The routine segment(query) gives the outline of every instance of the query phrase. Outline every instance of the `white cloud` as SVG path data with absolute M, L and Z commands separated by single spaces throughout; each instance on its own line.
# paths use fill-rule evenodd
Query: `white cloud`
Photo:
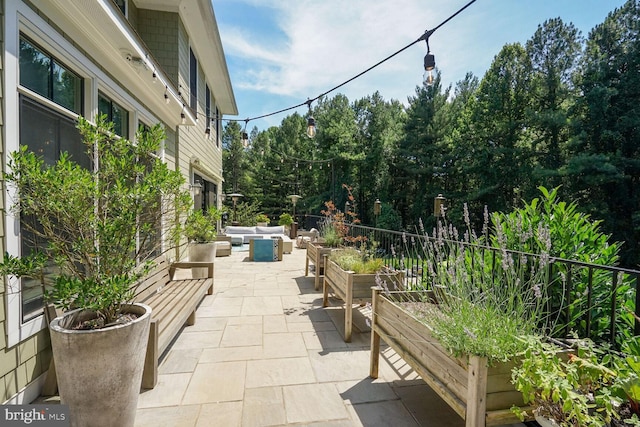
M 239 87 L 304 98 L 313 97 L 352 77 L 420 37 L 425 30 L 436 25 L 452 12 L 451 7 L 430 10 L 429 5 L 422 0 L 377 1 L 354 0 L 347 2 L 336 0 L 316 1 L 307 0 L 303 1 L 251 1 L 253 5 L 270 6 L 274 12 L 273 16 L 285 37 L 283 41 L 273 46 L 273 39 L 263 43 L 260 36 L 246 29 L 223 27 L 222 35 L 227 54 L 247 59 L 249 66 L 234 83 Z M 365 96 L 378 89 L 385 96 L 404 100 L 420 82 L 422 71 L 422 59 L 427 49 L 423 41 L 410 49 L 411 55 L 404 53 L 371 71 L 359 79 L 359 86 L 369 86 L 365 92 L 350 98 Z M 351 87 L 355 82 L 338 90 L 343 93 L 355 92 Z M 445 30 L 441 29 L 435 34 L 445 36 Z
M 214 0 L 215 9 L 220 4 L 233 8 L 240 7 L 246 19 L 220 20 L 221 15 L 216 13 L 234 87 L 242 116 L 256 116 L 291 106 L 325 92 L 359 73 L 420 37 L 425 30 L 434 28 L 469 1 L 462 0 Z M 541 2 L 537 0 L 479 0 L 436 31 L 430 38 L 430 46 L 445 86 L 460 81 L 469 70 L 480 78 L 505 43 L 525 42 L 544 20 L 558 16 L 567 22 L 579 21 L 584 34 L 594 25 L 601 22 L 608 12 L 626 0 L 611 0 L 612 4 L 598 0 L 564 0 Z M 383 64 L 330 94 L 345 93 L 352 102 L 378 91 L 387 99 L 396 99 L 406 103 L 422 80 L 422 63 L 426 50 L 425 42 L 420 42 Z M 278 124 L 280 116 L 269 118 L 269 125 Z

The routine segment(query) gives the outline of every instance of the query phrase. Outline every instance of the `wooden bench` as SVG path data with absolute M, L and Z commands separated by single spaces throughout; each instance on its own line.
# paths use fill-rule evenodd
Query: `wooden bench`
M 158 360 L 180 330 L 184 324 L 191 325 L 195 324 L 195 309 L 204 296 L 205 292 L 210 295 L 213 293 L 213 284 L 214 264 L 209 262 L 182 262 L 169 264 L 163 255 L 154 260 L 155 266 L 135 289 L 135 301 L 149 305 L 153 309 L 142 383 L 142 388 L 154 388 L 157 383 Z M 172 280 L 177 268 L 203 267 L 208 268 L 207 278 L 199 279 Z M 54 361 L 52 357 L 41 395 L 46 396 L 56 395 L 57 390 L 57 380 Z M 61 310 L 56 310 L 53 304 L 48 304 L 44 307 L 47 324 L 56 317 L 63 314 Z
M 213 262 L 178 262 L 169 264 L 164 255 L 155 259 L 155 266 L 140 283 L 135 290 L 135 301 L 149 305 L 152 309 L 152 315 L 142 383 L 142 389 L 154 388 L 157 383 L 158 369 L 158 360 L 184 325 L 194 325 L 196 316 L 196 308 L 206 294 L 213 294 L 213 284 L 214 266 Z M 174 273 L 180 268 L 204 267 L 208 268 L 207 278 L 174 280 Z

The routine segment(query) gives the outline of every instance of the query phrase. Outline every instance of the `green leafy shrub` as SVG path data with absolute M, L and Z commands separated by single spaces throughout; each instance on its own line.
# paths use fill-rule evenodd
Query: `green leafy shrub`
M 221 217 L 221 211 L 211 206 L 206 213 L 199 209 L 192 211 L 188 216 L 183 226 L 183 233 L 190 242 L 203 243 L 215 241 L 217 233 L 217 222 Z
M 269 223 L 270 221 L 269 217 L 265 214 L 263 213 L 259 213 L 256 217 L 256 222 L 259 223 Z
M 539 187 L 542 196 L 509 213 L 494 213 L 491 217 L 494 228 L 500 230 L 503 241 L 498 243 L 495 233 L 491 238 L 492 245 L 496 246 L 500 245 L 508 249 L 538 254 L 545 252 L 554 257 L 601 265 L 616 265 L 619 258 L 620 244 L 608 242 L 609 236 L 600 231 L 600 221 L 592 221 L 587 214 L 579 212 L 577 204 L 558 201 L 558 187 L 550 191 L 543 187 Z M 558 314 L 558 324 L 573 330 L 580 336 L 586 336 L 586 326 L 585 313 L 590 312 L 591 320 L 592 338 L 606 340 L 610 329 L 611 305 L 612 274 L 602 270 L 595 270 L 592 277 L 591 306 L 587 304 L 589 272 L 586 268 L 568 271 L 566 264 L 555 263 L 549 291 L 551 312 Z M 617 327 L 619 335 L 633 329 L 634 320 L 630 313 L 634 311 L 633 299 L 625 296 L 633 291 L 630 278 L 623 278 L 617 285 L 615 298 L 618 298 L 616 317 L 627 327 Z M 566 294 L 568 276 L 571 277 L 572 300 L 570 305 L 561 310 Z M 542 226 L 549 231 L 543 235 L 536 231 Z M 630 337 L 627 335 L 616 338 L 622 343 Z
M 611 369 L 613 360 L 612 356 L 597 350 L 590 341 L 581 341 L 576 344 L 575 353 L 562 355 L 562 347 L 543 342 L 539 337 L 531 337 L 527 341 L 527 348 L 522 356 L 520 365 L 512 371 L 512 381 L 518 391 L 522 392 L 524 403 L 532 406 L 535 414 L 555 421 L 559 427 L 598 427 L 606 425 L 618 416 L 615 407 L 621 402 L 611 392 L 617 373 Z M 523 420 L 527 413 L 520 408 L 512 407 L 513 412 Z
M 279 217 L 278 225 L 290 226 L 294 223 L 293 218 L 290 214 L 286 213 L 282 213 Z
M 55 164 L 49 164 L 26 146 L 11 154 L 4 180 L 16 188 L 18 196 L 11 208 L 13 215 L 20 218 L 26 236 L 34 236 L 32 253 L 21 258 L 6 257 L 0 268 L 4 275 L 39 276 L 37 270 L 45 264 L 57 274 L 43 277 L 53 280 L 47 298 L 65 311 L 71 308 L 94 310 L 97 316 L 95 327 L 111 324 L 118 318 L 122 304 L 130 302 L 133 297 L 133 286 L 148 270 L 149 262 L 157 256 L 164 242 L 177 242 L 179 238 L 179 225 L 162 220 L 186 212 L 191 200 L 189 193 L 184 190 L 185 180 L 179 172 L 171 170 L 155 155 L 166 135 L 159 124 L 144 132 L 138 132 L 135 144 L 125 139 L 113 136 L 113 126 L 104 115 L 97 117 L 95 126 L 81 117 L 77 126 L 83 138 L 89 158 L 96 162 L 97 169 L 86 169 L 74 161 L 69 154 L 63 153 Z M 45 246 L 35 243 L 46 242 Z

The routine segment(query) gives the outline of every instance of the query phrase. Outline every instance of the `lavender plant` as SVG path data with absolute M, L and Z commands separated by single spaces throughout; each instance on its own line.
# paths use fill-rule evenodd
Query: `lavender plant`
M 439 303 L 420 310 L 419 317 L 433 328 L 433 333 L 448 350 L 455 355 L 470 354 L 486 357 L 491 360 L 506 360 L 525 349 L 523 342 L 514 337 L 541 334 L 548 326 L 545 308 L 547 301 L 545 285 L 550 259 L 547 252 L 541 251 L 540 256 L 508 251 L 503 230 L 498 226 L 490 237 L 486 222 L 482 233 L 479 237 L 469 224 L 467 206 L 465 205 L 466 230 L 461 235 L 456 228 L 444 220 L 438 223 L 431 236 L 423 232 L 423 257 L 427 272 L 423 287 L 434 291 Z M 550 246 L 548 229 L 541 225 L 536 231 L 540 240 Z M 491 250 L 486 244 L 494 236 L 498 244 L 498 250 Z

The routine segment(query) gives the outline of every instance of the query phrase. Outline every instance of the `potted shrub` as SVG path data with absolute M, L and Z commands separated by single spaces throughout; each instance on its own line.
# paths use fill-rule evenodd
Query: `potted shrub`
M 285 233 L 286 235 L 290 235 L 291 224 L 292 225 L 294 221 L 292 216 L 287 213 L 283 213 L 279 216 L 278 225 L 281 225 L 285 227 Z
M 189 260 L 196 262 L 215 262 L 216 250 L 217 222 L 222 216 L 221 211 L 213 207 L 209 207 L 206 213 L 199 209 L 191 211 L 187 217 L 183 227 L 183 233 L 189 242 Z M 202 278 L 207 277 L 207 268 L 192 268 L 192 278 Z
M 11 155 L 4 178 L 16 196 L 11 212 L 20 217 L 23 229 L 44 244 L 18 258 L 7 256 L 2 264 L 2 273 L 13 276 L 44 276 L 36 271 L 46 265 L 48 272 L 54 271 L 52 283 L 44 283 L 51 288 L 46 298 L 66 313 L 50 322 L 51 339 L 61 401 L 69 406 L 71 425 L 130 426 L 134 423 L 149 330 L 150 308 L 132 301 L 135 283 L 148 271 L 148 260 L 156 257 L 162 240 L 177 241 L 176 227 L 162 222 L 162 218 L 182 213 L 191 201 L 182 175 L 171 170 L 155 156 L 164 134 L 159 125 L 146 132 L 139 132 L 136 143 L 112 136 L 112 125 L 105 123 L 105 116 L 97 118 L 95 126 L 80 117 L 78 125 L 92 163 L 92 170 L 87 169 L 74 162 L 68 154 L 62 154 L 59 161 L 51 165 L 24 146 Z
M 270 221 L 269 217 L 265 214 L 263 213 L 259 213 L 256 217 L 257 226 L 268 226 Z
M 345 342 L 351 342 L 352 324 L 352 308 L 354 301 L 371 301 L 371 287 L 378 285 L 382 285 L 391 290 L 402 289 L 404 276 L 402 272 L 389 269 L 385 266 L 382 259 L 370 257 L 364 252 L 359 251 L 354 248 L 346 248 L 331 251 L 330 255 L 324 258 L 326 262 L 324 270 L 325 275 L 323 285 L 323 306 L 327 308 L 329 288 L 345 302 L 345 325 L 344 338 Z

